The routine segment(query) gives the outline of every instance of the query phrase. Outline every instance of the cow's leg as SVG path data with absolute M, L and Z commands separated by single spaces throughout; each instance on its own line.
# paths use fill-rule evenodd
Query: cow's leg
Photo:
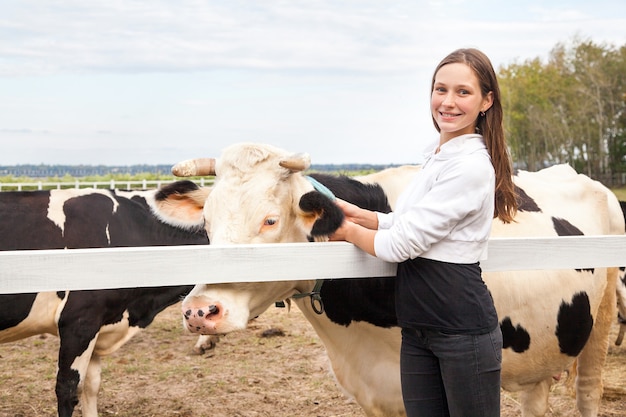
M 78 310 L 71 294 L 58 320 L 58 332 L 60 340 L 56 389 L 59 417 L 71 417 L 72 413 L 78 402 L 80 391 L 83 387 L 89 364 L 93 353 L 101 322 L 97 317 L 86 318 L 88 310 Z M 83 417 L 97 417 L 97 413 L 87 414 L 83 412 Z
M 193 353 L 199 355 L 203 355 L 206 351 L 214 349 L 219 341 L 219 336 L 209 335 L 200 335 L 196 343 L 193 348 Z
M 101 358 L 96 354 L 92 354 L 89 362 L 84 380 L 84 384 L 82 384 L 81 401 L 81 408 L 83 417 L 98 417 L 97 406 L 97 398 L 101 382 Z
M 522 391 L 520 396 L 521 410 L 522 417 L 543 417 L 548 410 L 548 401 L 550 389 L 553 382 L 553 378 L 548 378 L 536 384 L 530 389 Z
M 59 417 L 71 417 L 76 406 L 78 404 L 77 389 L 80 378 L 78 371 L 72 369 L 64 366 L 59 366 L 57 374 L 57 380 L 55 390 L 57 401 L 58 413 Z
M 59 417 L 71 417 L 75 408 L 78 403 L 78 389 L 84 375 L 84 371 L 81 376 L 81 369 L 76 367 L 75 364 L 80 359 L 77 355 L 73 353 L 74 350 L 70 348 L 73 342 L 68 342 L 65 338 L 64 332 L 59 332 L 61 342 L 59 352 L 57 377 L 55 390 L 57 399 Z
M 608 352 L 610 328 L 616 315 L 616 280 L 617 268 L 608 268 L 607 273 L 607 283 L 602 300 L 599 307 L 591 334 L 577 361 L 577 376 L 576 383 L 577 407 L 583 417 L 597 417 L 603 390 L 602 379 L 602 373 Z
M 96 336 L 89 342 L 84 350 L 78 354 L 76 350 L 75 339 L 69 342 L 61 335 L 61 343 L 59 351 L 59 366 L 57 376 L 56 391 L 59 414 L 60 417 L 71 417 L 74 409 L 78 403 L 79 394 L 83 397 L 82 392 L 93 352 L 95 344 Z M 83 417 L 97 417 L 97 410 L 90 412 L 83 410 Z

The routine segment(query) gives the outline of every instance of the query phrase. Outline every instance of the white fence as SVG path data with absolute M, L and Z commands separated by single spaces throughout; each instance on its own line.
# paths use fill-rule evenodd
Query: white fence
M 13 251 L 0 252 L 0 293 L 17 293 L 62 290 L 124 288 L 204 283 L 249 282 L 390 276 L 395 275 L 395 266 L 368 255 L 346 242 L 322 242 L 223 246 L 215 245 L 55 250 Z M 487 271 L 588 268 L 626 265 L 626 236 L 581 236 L 542 238 L 492 238 L 489 243 L 489 258 L 481 262 L 482 270 Z
M 55 182 L 47 181 L 8 183 L 4 183 L 0 182 L 0 191 L 46 190 L 57 189 L 85 188 L 89 187 L 111 189 L 146 189 L 157 188 L 175 181 L 177 179 L 166 179 L 164 180 L 134 180 L 136 181 L 124 180 L 96 181 L 85 181 L 77 180 L 73 182 L 65 182 L 59 181 Z M 196 182 L 201 186 L 209 185 L 213 183 L 213 179 L 200 178 Z

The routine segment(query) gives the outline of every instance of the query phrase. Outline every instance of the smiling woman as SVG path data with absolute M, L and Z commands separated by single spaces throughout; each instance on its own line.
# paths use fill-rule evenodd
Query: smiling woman
M 348 202 L 339 202 L 347 220 L 330 239 L 350 241 L 371 255 L 397 264 L 395 308 L 402 335 L 400 364 L 402 395 L 407 415 L 413 417 L 437 415 L 456 416 L 499 416 L 503 340 L 493 299 L 483 280 L 479 262 L 484 259 L 493 218 L 509 224 L 517 210 L 517 198 L 511 174 L 512 168 L 504 136 L 499 85 L 489 58 L 478 49 L 457 49 L 444 58 L 433 72 L 431 92 L 431 115 L 440 138 L 431 147 L 419 175 L 420 181 L 414 181 L 402 192 L 393 213 L 376 212 Z

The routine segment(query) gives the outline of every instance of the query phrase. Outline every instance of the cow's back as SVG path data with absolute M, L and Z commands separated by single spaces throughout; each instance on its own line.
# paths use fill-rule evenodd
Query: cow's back
M 34 191 L 32 192 L 0 192 L 0 250 L 54 249 L 64 247 L 62 230 L 48 217 L 50 201 L 50 191 Z

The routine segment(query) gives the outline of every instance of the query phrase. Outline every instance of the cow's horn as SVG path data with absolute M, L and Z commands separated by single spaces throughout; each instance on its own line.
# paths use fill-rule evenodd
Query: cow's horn
M 173 175 L 180 177 L 203 176 L 210 176 L 215 175 L 215 158 L 198 158 L 196 159 L 191 159 L 180 162 L 173 166 L 171 170 Z
M 282 167 L 288 169 L 293 172 L 303 171 L 309 168 L 311 163 L 310 156 L 306 153 L 299 153 L 291 156 L 287 159 L 282 160 L 278 163 Z

